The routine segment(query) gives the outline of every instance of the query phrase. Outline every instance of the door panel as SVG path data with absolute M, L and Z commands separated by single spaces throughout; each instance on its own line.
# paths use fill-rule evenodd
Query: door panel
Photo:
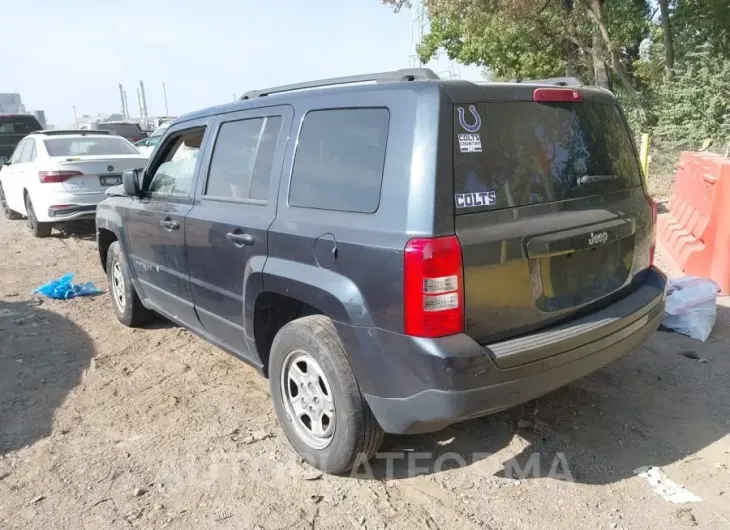
M 131 266 L 134 270 L 141 295 L 151 307 L 190 327 L 198 329 L 200 325 L 194 307 L 190 288 L 185 243 L 185 217 L 192 207 L 193 201 L 192 197 L 200 165 L 200 155 L 205 147 L 209 129 L 207 120 L 195 120 L 172 126 L 167 133 L 160 148 L 146 170 L 142 186 L 142 198 L 135 199 L 128 209 L 125 221 Z
M 190 201 L 173 202 L 170 198 L 166 200 L 145 198 L 132 201 L 128 209 L 126 221 L 126 231 L 130 253 L 130 259 L 144 296 L 155 306 L 172 317 L 185 323 L 196 323 L 196 319 L 187 277 L 187 269 L 185 261 L 185 243 L 184 222 L 185 216 L 191 207 Z
M 267 256 L 267 232 L 276 215 L 276 200 L 287 137 L 293 114 L 291 107 L 283 106 L 242 112 L 224 116 L 216 127 L 215 139 L 204 157 L 194 206 L 186 218 L 186 243 L 192 295 L 200 321 L 207 333 L 236 353 L 257 363 L 257 355 L 247 348 L 244 307 L 244 290 L 251 287 L 244 284 L 251 258 Z M 258 282 L 257 289 L 263 289 L 261 277 L 255 277 L 249 281 Z

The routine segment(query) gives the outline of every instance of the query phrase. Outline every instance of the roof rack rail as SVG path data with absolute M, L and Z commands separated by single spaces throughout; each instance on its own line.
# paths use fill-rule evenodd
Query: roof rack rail
M 557 78 L 539 79 L 532 79 L 516 80 L 511 82 L 519 83 L 538 84 L 550 85 L 567 86 L 579 87 L 583 85 L 580 80 L 574 77 L 555 77 Z
M 349 76 L 317 80 L 249 91 L 240 96 L 240 100 L 251 99 L 257 97 L 267 96 L 272 94 L 306 89 L 348 84 L 371 82 L 396 82 L 430 80 L 436 80 L 440 79 L 438 75 L 430 69 L 424 68 L 416 68 L 412 69 L 404 69 L 386 72 Z
M 96 129 L 63 129 L 59 130 L 53 129 L 51 130 L 44 130 L 36 131 L 32 134 L 40 134 L 48 136 L 77 134 L 80 135 L 114 135 L 115 131 Z

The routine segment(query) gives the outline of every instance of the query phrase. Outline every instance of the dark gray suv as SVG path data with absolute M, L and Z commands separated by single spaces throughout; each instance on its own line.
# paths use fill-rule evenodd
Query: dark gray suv
M 375 454 L 385 433 L 421 433 L 508 408 L 539 396 L 590 373 L 635 348 L 658 327 L 663 315 L 665 278 L 652 266 L 656 209 L 643 187 L 635 145 L 613 94 L 567 81 L 502 84 L 441 80 L 431 71 L 419 69 L 320 81 L 250 92 L 240 101 L 192 113 L 174 120 L 144 170 L 126 172 L 123 185 L 97 209 L 98 246 L 118 319 L 127 326 L 142 325 L 158 312 L 257 368 L 269 381 L 276 411 L 291 445 L 310 463 L 326 472 L 341 473 Z

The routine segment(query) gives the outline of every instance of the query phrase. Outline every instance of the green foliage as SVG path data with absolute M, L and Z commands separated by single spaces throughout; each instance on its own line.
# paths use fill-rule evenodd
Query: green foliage
M 715 143 L 724 144 L 730 139 L 730 58 L 720 55 L 709 45 L 704 45 L 696 50 L 686 54 L 677 66 L 674 80 L 663 84 L 657 88 L 655 105 L 658 122 L 655 131 L 656 139 L 676 143 L 679 148 L 697 148 L 705 138 L 715 138 Z

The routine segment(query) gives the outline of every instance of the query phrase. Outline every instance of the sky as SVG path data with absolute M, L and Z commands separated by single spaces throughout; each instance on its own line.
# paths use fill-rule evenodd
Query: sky
M 75 105 L 78 115 L 117 112 L 121 110 L 118 82 L 124 84 L 132 117 L 139 115 L 136 89 L 143 80 L 150 116 L 165 115 L 162 82 L 166 85 L 169 113 L 174 116 L 231 100 L 247 90 L 321 78 L 408 68 L 415 53 L 413 11 L 404 10 L 397 14 L 378 0 L 206 0 L 193 2 L 181 0 L 0 0 L 3 26 L 0 60 L 0 92 L 18 92 L 28 110 L 45 109 L 48 124 L 65 125 L 73 123 Z M 481 78 L 480 68 L 459 66 L 460 78 L 476 80 Z M 444 57 L 427 65 L 442 76 L 448 76 L 449 61 Z

